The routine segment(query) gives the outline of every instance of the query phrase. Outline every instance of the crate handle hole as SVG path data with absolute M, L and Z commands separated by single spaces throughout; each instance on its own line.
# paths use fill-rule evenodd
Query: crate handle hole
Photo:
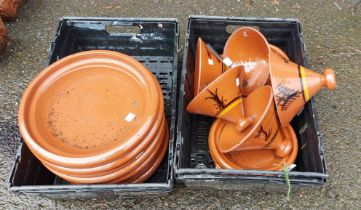
M 106 30 L 109 34 L 113 35 L 128 34 L 140 34 L 141 32 L 141 28 L 139 26 L 135 25 L 108 25 L 106 26 Z
M 252 26 L 236 25 L 227 25 L 226 28 L 227 33 L 231 34 L 238 29 L 242 27 L 250 27 L 255 29 L 259 31 L 260 31 L 260 28 L 257 26 Z

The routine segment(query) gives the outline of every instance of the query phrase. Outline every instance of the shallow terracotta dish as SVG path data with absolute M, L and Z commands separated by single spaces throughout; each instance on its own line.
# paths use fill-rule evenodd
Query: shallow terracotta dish
M 269 76 L 269 67 L 270 48 L 268 43 L 266 39 L 260 32 L 253 28 L 249 27 L 242 27 L 232 33 L 228 39 L 224 47 L 223 56 L 226 61 L 225 62 L 232 66 L 243 65 L 245 69 L 245 81 L 243 84 L 243 95 L 246 96 L 259 87 L 265 84 Z
M 188 105 L 186 109 L 189 113 L 200 114 L 224 119 L 232 122 L 236 124 L 237 129 L 240 131 L 252 124 L 253 118 L 245 117 L 243 108 L 242 99 L 241 95 L 242 89 L 241 85 L 244 78 L 243 66 L 237 66 L 227 71 L 220 76 L 203 89 L 200 93 L 198 93 Z
M 7 41 L 6 42 L 7 29 L 1 17 L 0 18 L 0 54 L 1 56 L 4 52 L 6 47 Z
M 224 124 L 218 137 L 219 150 L 225 153 L 235 151 L 246 150 L 265 149 L 263 148 L 275 150 L 276 156 L 285 157 L 292 151 L 292 142 L 285 140 L 285 141 L 281 138 L 276 138 L 279 131 L 279 127 L 275 110 L 272 89 L 270 86 L 262 86 L 254 91 L 243 100 L 243 104 L 246 116 L 252 116 L 254 120 L 253 124 L 241 132 L 238 131 L 232 123 Z
M 159 84 L 156 84 L 153 74 L 141 64 L 131 57 L 117 52 L 96 50 L 83 52 L 69 56 L 54 63 L 39 74 L 31 83 L 24 93 L 19 109 L 18 121 L 20 130 L 25 142 L 33 153 L 51 163 L 67 167 L 94 167 L 114 161 L 118 157 L 127 153 L 135 148 L 148 134 L 159 116 L 163 114 L 164 105 L 159 103 Z
M 159 112 L 159 114 L 154 125 L 142 141 L 132 150 L 127 153 L 118 156 L 114 161 L 107 163 L 94 167 L 65 167 L 61 165 L 57 165 L 46 161 L 39 157 L 37 157 L 43 161 L 41 162 L 45 161 L 47 166 L 51 168 L 56 169 L 61 172 L 70 175 L 90 175 L 88 174 L 94 175 L 105 174 L 115 168 L 118 168 L 124 164 L 131 161 L 135 157 L 144 152 L 144 150 L 148 148 L 153 142 L 155 138 L 161 134 L 164 125 L 163 121 L 165 116 Z M 163 97 L 159 97 L 159 104 L 163 104 Z M 159 89 L 159 95 L 162 95 L 160 88 Z M 161 108 L 157 111 L 162 110 Z
M 223 120 L 218 119 L 212 126 L 209 137 L 209 147 L 211 155 L 215 163 L 217 168 L 228 169 L 241 169 L 245 170 L 249 169 L 260 170 L 282 170 L 284 166 L 288 166 L 292 164 L 295 160 L 297 156 L 298 150 L 298 144 L 296 136 L 293 129 L 290 125 L 281 128 L 284 136 L 283 138 L 288 141 L 292 142 L 292 149 L 291 153 L 284 157 L 279 157 L 276 155 L 274 150 L 265 149 L 255 150 L 246 150 L 234 152 L 226 153 L 222 153 L 218 148 L 218 138 L 224 126 L 227 122 Z
M 307 101 L 324 87 L 330 90 L 336 89 L 336 80 L 334 72 L 330 69 L 326 69 L 322 75 L 290 61 L 290 60 L 279 54 L 273 53 L 270 60 L 271 62 L 270 75 L 277 111 L 281 124 L 284 126 L 288 125 L 295 116 L 303 107 Z
M 225 65 L 222 61 L 207 45 L 201 38 L 198 38 L 196 50 L 195 68 L 194 77 L 194 97 L 209 84 L 228 69 L 229 67 Z
M 23 5 L 24 1 L 25 0 L 0 0 L 0 17 L 1 17 L 5 20 L 9 20 L 13 21 L 15 20 L 18 13 L 19 8 Z
M 157 134 L 150 140 L 151 143 L 145 148 L 130 157 L 119 157 L 119 159 L 113 162 L 93 168 L 86 168 L 80 169 L 68 168 L 61 166 L 56 165 L 49 163 L 44 160 L 41 160 L 42 162 L 49 170 L 57 172 L 57 174 L 68 181 L 72 182 L 72 180 L 66 177 L 77 178 L 96 178 L 108 176 L 109 177 L 110 175 L 119 177 L 124 174 L 129 174 L 136 168 L 138 164 L 142 164 L 156 151 L 161 147 L 161 143 L 164 138 L 165 129 L 166 129 L 165 119 L 162 119 L 161 127 L 157 127 L 153 130 L 157 130 Z M 112 177 L 108 180 L 113 179 Z M 138 149 L 138 147 L 135 148 Z

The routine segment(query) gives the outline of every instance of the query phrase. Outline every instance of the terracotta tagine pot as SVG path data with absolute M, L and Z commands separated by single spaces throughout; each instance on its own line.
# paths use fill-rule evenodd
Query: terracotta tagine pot
M 243 95 L 246 96 L 259 87 L 263 85 L 267 82 L 269 75 L 269 67 L 270 48 L 266 39 L 260 32 L 253 28 L 249 27 L 242 27 L 237 30 L 231 34 L 226 43 L 223 52 L 224 62 L 233 67 L 239 65 L 243 65 L 245 70 L 245 80 L 243 84 Z
M 326 69 L 322 75 L 318 73 L 296 64 L 292 62 L 286 57 L 279 54 L 273 53 L 270 60 L 271 62 L 270 76 L 274 94 L 278 115 L 281 123 L 284 127 L 290 122 L 303 107 L 306 102 L 313 96 L 323 88 L 325 87 L 330 90 L 336 89 L 336 80 L 334 72 L 330 69 Z
M 287 141 L 280 135 L 276 135 L 279 131 L 279 127 L 275 110 L 272 89 L 270 86 L 262 86 L 254 91 L 243 100 L 243 105 L 246 116 L 252 116 L 254 120 L 253 124 L 241 132 L 236 129 L 235 126 L 229 123 L 224 125 L 221 132 L 218 137 L 219 150 L 224 153 L 243 150 L 268 149 L 275 150 L 275 154 L 279 157 L 285 157 L 292 151 L 292 141 Z
M 135 149 L 146 137 L 153 126 L 162 121 L 157 119 L 163 115 L 164 105 L 160 104 L 160 88 L 151 72 L 133 58 L 116 52 L 96 50 L 83 52 L 72 55 L 58 61 L 51 65 L 39 74 L 30 84 L 26 90 L 20 103 L 18 119 L 19 129 L 27 145 L 34 154 L 55 165 L 78 168 L 95 167 L 111 162 Z
M 245 117 L 243 107 L 241 93 L 242 89 L 241 86 L 244 76 L 243 66 L 238 66 L 234 68 L 227 71 L 220 76 L 212 82 L 193 98 L 193 99 L 188 105 L 186 110 L 190 113 L 196 114 L 200 114 L 224 119 L 232 122 L 236 124 L 236 129 L 241 131 L 249 126 L 253 121 L 253 119 L 249 117 Z
M 0 55 L 2 55 L 5 51 L 6 46 L 7 44 L 6 37 L 7 33 L 7 29 L 6 26 L 1 18 L 0 19 Z
M 13 21 L 15 20 L 18 13 L 19 8 L 23 5 L 24 1 L 25 0 L 0 0 L 0 18 L 1 16 L 4 20 Z
M 196 49 L 195 69 L 194 76 L 194 97 L 209 84 L 228 69 L 229 67 L 224 64 L 221 59 L 212 49 L 208 47 L 206 43 L 200 38 L 198 38 Z
M 223 153 L 219 150 L 219 146 L 218 144 L 220 135 L 225 125 L 230 123 L 223 120 L 219 119 L 212 125 L 209 136 L 209 150 L 217 168 L 224 169 L 252 170 L 283 170 L 283 167 L 293 164 L 296 159 L 298 151 L 298 144 L 296 136 L 292 127 L 289 124 L 285 127 L 281 127 L 283 138 L 287 141 L 292 142 L 292 151 L 287 155 L 283 157 L 280 157 L 276 155 L 274 150 L 265 149 L 253 150 L 249 150 L 239 151 L 227 153 Z

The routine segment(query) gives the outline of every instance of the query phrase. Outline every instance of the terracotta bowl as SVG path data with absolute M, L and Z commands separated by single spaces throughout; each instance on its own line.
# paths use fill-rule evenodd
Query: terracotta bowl
M 159 151 L 162 145 L 164 145 L 165 134 L 165 130 L 167 130 L 166 121 L 163 121 L 163 128 L 160 136 L 154 139 L 155 144 L 151 145 L 154 147 L 149 147 L 145 152 L 132 160 L 126 165 L 108 172 L 102 175 L 92 175 L 74 176 L 66 174 L 48 167 L 46 164 L 44 164 L 48 169 L 58 176 L 72 183 L 77 184 L 105 183 L 115 179 L 119 180 L 120 179 L 125 179 L 130 178 L 137 174 L 138 168 L 143 167 L 151 167 L 154 163 L 154 159 L 159 156 Z
M 19 128 L 25 142 L 33 153 L 51 163 L 67 167 L 94 167 L 114 161 L 118 157 L 128 153 L 138 146 L 148 134 L 155 122 L 162 122 L 156 120 L 164 111 L 164 105 L 159 103 L 159 98 L 164 96 L 158 94 L 160 88 L 151 72 L 133 58 L 117 52 L 96 50 L 83 52 L 69 56 L 52 64 L 38 75 L 31 83 L 25 92 L 20 105 L 18 118 Z
M 262 86 L 254 91 L 244 99 L 243 104 L 246 116 L 252 116 L 254 120 L 253 124 L 241 132 L 238 131 L 232 123 L 224 124 L 218 140 L 219 150 L 225 153 L 234 151 L 263 149 L 265 148 L 275 150 L 277 155 L 281 157 L 287 156 L 292 151 L 292 143 L 289 141 L 284 141 L 280 138 L 274 138 L 279 131 L 279 127 L 275 110 L 272 89 L 270 86 Z
M 255 150 L 245 150 L 234 152 L 226 153 L 222 153 L 219 149 L 218 141 L 219 141 L 218 137 L 222 131 L 222 129 L 227 122 L 223 120 L 218 119 L 212 126 L 209 136 L 209 148 L 212 158 L 215 163 L 217 168 L 225 169 L 254 170 L 282 170 L 285 165 L 288 166 L 292 164 L 296 159 L 298 151 L 298 144 L 296 136 L 293 129 L 290 125 L 281 128 L 283 137 L 286 140 L 292 142 L 292 152 L 288 155 L 284 157 L 280 157 L 276 155 L 274 150 L 265 149 Z
M 112 174 L 120 174 L 120 171 L 130 173 L 135 168 L 137 164 L 141 164 L 145 161 L 159 148 L 165 132 L 165 126 L 163 118 L 161 125 L 163 126 L 154 128 L 154 130 L 157 130 L 157 134 L 150 139 L 150 144 L 137 153 L 130 156 L 122 157 L 115 161 L 110 163 L 93 168 L 86 168 L 80 169 L 68 168 L 52 164 L 40 159 L 41 161 L 49 170 L 56 171 L 58 175 L 66 179 L 67 176 L 78 178 L 96 178 Z M 137 146 L 135 150 L 139 150 Z M 67 179 L 68 181 L 72 180 Z M 61 175 L 65 174 L 65 176 Z M 133 151 L 130 152 L 133 153 Z
M 242 27 L 232 33 L 228 39 L 224 47 L 223 56 L 232 67 L 240 65 L 243 65 L 245 69 L 245 78 L 243 94 L 246 96 L 259 87 L 265 84 L 269 76 L 269 67 L 270 48 L 268 43 L 266 39 L 260 32 L 253 28 L 249 27 Z

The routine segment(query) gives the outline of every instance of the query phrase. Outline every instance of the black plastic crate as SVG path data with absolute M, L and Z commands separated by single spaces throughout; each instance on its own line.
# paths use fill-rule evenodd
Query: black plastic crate
M 159 196 L 164 195 L 171 191 L 173 186 L 173 165 L 175 130 L 176 128 L 176 109 L 178 46 L 178 40 L 179 32 L 177 19 L 135 18 L 62 18 L 59 24 L 55 38 L 50 48 L 49 60 L 49 64 L 68 55 L 82 51 L 98 49 L 103 49 L 121 52 L 129 55 L 135 58 L 146 66 L 157 77 L 163 91 L 165 102 L 165 110 L 167 119 L 170 126 L 170 135 L 169 152 L 155 173 L 145 183 L 139 184 L 108 184 L 86 185 L 72 185 L 57 177 L 45 168 L 33 155 L 25 144 L 21 143 L 11 175 L 9 183 L 9 190 L 13 192 L 29 193 L 40 194 L 48 197 L 57 198 L 79 198 L 96 197 L 100 196 L 107 197 L 118 195 L 129 197 L 145 195 Z
M 211 187 L 221 189 L 234 189 L 238 190 L 260 188 L 266 189 L 271 186 L 273 190 L 277 187 L 283 188 L 285 182 L 282 172 L 274 171 L 242 170 L 230 170 L 216 169 L 208 149 L 208 134 L 214 119 L 209 117 L 187 113 L 185 108 L 193 97 L 193 77 L 196 45 L 198 36 L 202 38 L 205 42 L 210 44 L 218 53 L 222 53 L 224 45 L 233 29 L 243 26 L 250 26 L 258 28 L 271 44 L 278 46 L 287 53 L 291 60 L 301 65 L 307 66 L 303 37 L 299 21 L 295 19 L 271 19 L 219 17 L 191 16 L 188 21 L 188 25 L 185 43 L 179 98 L 175 167 L 175 174 L 176 180 L 192 187 L 196 186 Z M 295 163 L 297 166 L 288 175 L 293 186 L 306 185 L 315 185 L 325 183 L 327 176 L 327 171 L 323 153 L 322 136 L 319 131 L 313 106 L 314 100 L 311 100 L 291 123 L 296 133 L 300 149 Z

